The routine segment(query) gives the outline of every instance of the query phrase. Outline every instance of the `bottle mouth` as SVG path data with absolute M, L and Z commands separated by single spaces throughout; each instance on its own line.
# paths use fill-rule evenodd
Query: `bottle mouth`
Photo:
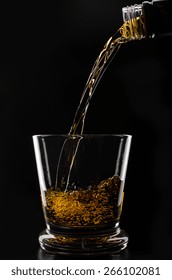
M 121 29 L 121 33 L 124 39 L 124 40 L 128 41 L 135 40 L 139 40 L 145 38 L 145 27 L 144 23 L 143 6 L 142 4 L 137 4 L 133 5 L 125 7 L 122 8 L 123 21 L 124 23 Z
M 126 6 L 128 7 L 123 7 L 122 10 L 123 20 L 124 22 L 132 20 L 134 18 L 135 18 L 139 17 L 143 15 L 143 5 L 141 4 L 134 4 L 136 5 Z

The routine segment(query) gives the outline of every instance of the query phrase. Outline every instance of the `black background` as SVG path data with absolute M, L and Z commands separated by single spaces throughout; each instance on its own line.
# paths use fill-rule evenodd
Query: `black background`
M 58 1 L 55 5 L 49 2 L 37 4 L 21 3 L 9 4 L 0 8 L 0 141 L 0 259 L 40 259 L 44 257 L 39 248 L 38 235 L 45 228 L 40 199 L 39 187 L 32 141 L 32 135 L 37 134 L 56 133 L 54 134 L 68 133 L 73 117 L 92 66 L 107 39 L 116 32 L 122 24 L 122 7 L 128 5 L 135 4 L 135 1 L 93 0 Z M 97 88 L 89 108 L 85 125 L 84 133 L 119 133 L 132 134 L 133 138 L 125 188 L 125 200 L 120 226 L 128 232 L 130 239 L 124 258 L 135 259 L 172 259 L 172 253 L 172 138 L 172 115 L 171 86 L 172 38 L 167 37 L 159 39 L 136 41 L 123 45 L 104 75 Z

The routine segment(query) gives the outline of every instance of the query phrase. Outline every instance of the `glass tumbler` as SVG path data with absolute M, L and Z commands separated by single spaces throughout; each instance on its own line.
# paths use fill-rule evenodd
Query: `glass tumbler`
M 39 241 L 41 248 L 47 252 L 55 254 L 77 254 L 86 255 L 114 253 L 119 252 L 127 246 L 128 242 L 128 237 L 127 233 L 119 227 L 124 195 L 124 187 L 131 143 L 132 135 L 101 134 L 65 135 L 33 135 L 33 142 L 39 181 L 43 211 L 45 219 L 46 229 L 41 232 L 39 236 Z

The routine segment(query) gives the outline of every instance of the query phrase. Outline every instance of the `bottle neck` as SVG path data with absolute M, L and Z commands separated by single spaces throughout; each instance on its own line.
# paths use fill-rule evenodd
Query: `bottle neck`
M 151 38 L 158 37 L 171 34 L 172 36 L 172 22 L 171 18 L 172 12 L 172 1 L 168 0 L 161 0 L 155 1 L 150 2 L 146 1 L 141 4 L 137 4 L 129 6 L 122 8 L 122 12 L 123 18 L 124 23 L 121 29 L 121 33 L 124 38 L 124 40 L 128 41 L 133 40 L 138 40 L 146 38 Z
M 143 8 L 142 4 L 137 5 L 137 4 L 134 5 L 125 7 L 122 9 L 123 19 L 124 23 L 121 29 L 121 33 L 125 40 L 129 41 L 132 40 L 139 40 L 145 38 L 145 30 L 143 14 Z

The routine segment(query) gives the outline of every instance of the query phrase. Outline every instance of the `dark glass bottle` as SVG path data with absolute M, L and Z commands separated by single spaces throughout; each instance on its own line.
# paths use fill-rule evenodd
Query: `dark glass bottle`
M 130 39 L 132 39 L 152 38 L 159 37 L 168 35 L 172 35 L 172 1 L 170 0 L 155 0 L 151 2 L 145 1 L 141 3 L 143 4 L 134 4 L 136 5 L 129 6 L 122 8 L 123 20 L 130 23 L 128 26 L 132 35 Z M 137 18 L 141 18 L 143 25 L 141 29 L 137 30 L 136 31 L 136 26 L 134 26 L 135 21 L 133 20 Z M 137 34 L 137 36 L 134 35 Z

